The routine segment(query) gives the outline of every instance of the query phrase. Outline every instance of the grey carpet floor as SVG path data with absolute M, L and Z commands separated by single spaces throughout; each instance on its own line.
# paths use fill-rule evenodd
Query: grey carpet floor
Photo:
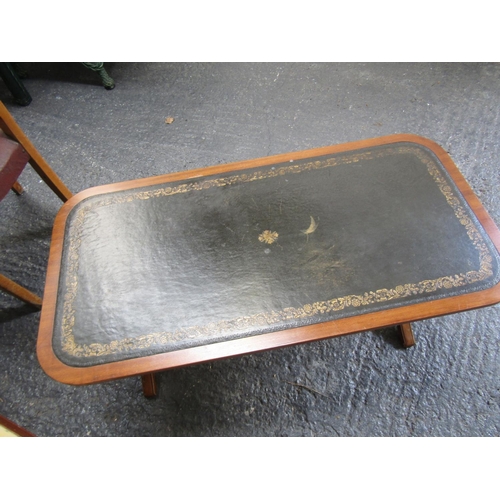
M 403 132 L 426 136 L 442 145 L 450 154 L 496 223 L 500 226 L 500 64 L 460 63 L 285 63 L 107 63 L 107 69 L 116 82 L 115 90 L 105 91 L 96 75 L 77 63 L 25 63 L 29 78 L 24 82 L 34 101 L 27 108 L 16 105 L 6 87 L 0 81 L 0 98 L 47 161 L 74 193 L 98 185 Z M 498 436 L 500 432 L 500 306 L 414 323 L 417 345 L 409 350 L 402 349 L 395 329 L 386 329 L 164 372 L 159 376 L 160 392 L 156 400 L 143 398 L 139 377 L 82 387 L 67 386 L 51 380 L 40 368 L 35 354 L 39 313 L 8 296 L 0 293 L 0 413 L 39 436 Z M 28 166 L 20 179 L 27 192 L 20 198 L 11 193 L 0 203 L 0 271 L 42 295 L 53 221 L 62 204 Z M 164 123 L 168 116 L 176 118 L 172 124 Z

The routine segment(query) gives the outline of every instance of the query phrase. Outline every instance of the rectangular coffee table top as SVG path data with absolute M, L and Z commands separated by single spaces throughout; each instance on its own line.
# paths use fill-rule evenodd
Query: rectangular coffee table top
M 417 320 L 489 305 L 500 301 L 500 237 L 497 229 L 445 151 L 433 142 L 414 135 L 398 135 L 92 188 L 72 197 L 62 208 L 55 221 L 39 332 L 38 355 L 43 368 L 52 377 L 65 383 L 82 384 L 113 379 Z

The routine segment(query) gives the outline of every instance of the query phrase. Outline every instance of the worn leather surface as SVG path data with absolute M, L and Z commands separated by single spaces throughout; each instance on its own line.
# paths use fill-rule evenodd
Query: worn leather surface
M 499 281 L 499 255 L 436 157 L 428 149 L 408 142 L 390 145 L 167 184 L 95 196 L 82 201 L 72 210 L 67 222 L 53 343 L 55 353 L 66 365 L 85 366 L 180 349 L 340 318 L 489 288 Z

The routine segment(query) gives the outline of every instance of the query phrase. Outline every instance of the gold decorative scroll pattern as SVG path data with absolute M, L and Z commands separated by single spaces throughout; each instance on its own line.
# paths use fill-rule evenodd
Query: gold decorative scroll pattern
M 62 317 L 62 350 L 74 357 L 96 357 L 145 349 L 195 339 L 202 339 L 207 342 L 216 335 L 234 332 L 243 332 L 251 328 L 263 328 L 293 320 L 319 316 L 348 308 L 354 308 L 432 292 L 442 289 L 450 289 L 481 281 L 492 276 L 492 258 L 482 237 L 468 214 L 431 157 L 417 147 L 398 145 L 390 148 L 340 155 L 334 157 L 274 168 L 258 169 L 252 172 L 238 173 L 218 178 L 187 182 L 183 184 L 140 191 L 118 193 L 108 197 L 100 197 L 78 209 L 73 222 L 73 232 L 67 253 L 67 267 Z M 240 183 L 252 182 L 279 176 L 298 174 L 312 170 L 332 167 L 392 155 L 406 153 L 416 155 L 426 166 L 428 171 L 465 229 L 479 256 L 480 269 L 448 276 L 366 292 L 361 295 L 348 295 L 297 307 L 289 307 L 279 311 L 266 312 L 225 321 L 214 322 L 203 326 L 195 326 L 172 332 L 157 332 L 105 343 L 78 344 L 73 334 L 75 319 L 74 303 L 78 287 L 79 250 L 81 243 L 81 231 L 87 214 L 92 210 L 105 206 L 220 187 Z

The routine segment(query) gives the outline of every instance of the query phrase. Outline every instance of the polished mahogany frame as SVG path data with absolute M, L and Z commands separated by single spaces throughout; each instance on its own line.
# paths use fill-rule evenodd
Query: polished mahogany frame
M 42 367 L 48 375 L 58 381 L 69 384 L 80 385 L 112 380 L 124 377 L 150 374 L 158 371 L 251 353 L 395 325 L 406 325 L 410 322 L 492 305 L 500 302 L 500 283 L 485 290 L 354 316 L 327 322 L 180 350 L 86 367 L 74 367 L 65 365 L 55 355 L 52 348 L 52 341 L 66 220 L 72 209 L 84 199 L 96 195 L 225 173 L 290 161 L 402 142 L 409 142 L 425 146 L 435 154 L 445 168 L 495 246 L 500 252 L 500 232 L 446 151 L 431 140 L 406 133 L 378 138 L 233 163 L 90 188 L 70 198 L 61 209 L 56 218 L 53 231 L 39 331 L 37 350 L 38 358 Z M 152 380 L 143 376 L 143 382 Z

